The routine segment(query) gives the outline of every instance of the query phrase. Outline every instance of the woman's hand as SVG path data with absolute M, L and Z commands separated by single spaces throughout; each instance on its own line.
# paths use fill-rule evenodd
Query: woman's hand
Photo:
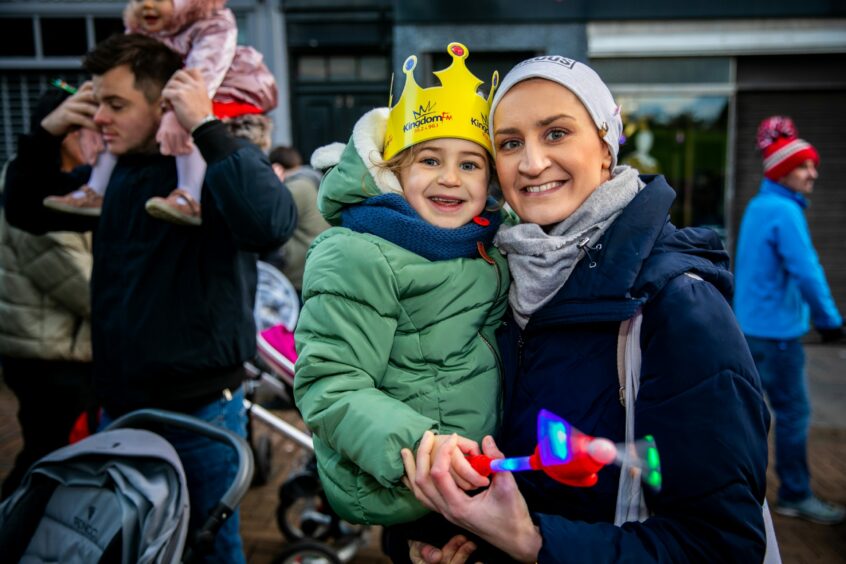
M 452 538 L 443 548 L 439 549 L 431 545 L 418 541 L 409 541 L 410 550 L 409 557 L 413 564 L 464 564 L 469 560 L 471 555 L 477 548 L 475 544 L 462 535 L 457 535 Z
M 457 439 L 452 437 L 436 446 L 433 439 L 425 435 L 418 448 L 413 468 L 409 467 L 407 454 L 403 454 L 407 476 L 414 475 L 413 490 L 418 499 L 427 507 L 442 514 L 450 521 L 476 534 L 521 561 L 534 562 L 541 547 L 542 539 L 529 514 L 528 508 L 511 473 L 495 473 L 488 489 L 472 497 L 467 495 L 458 485 L 450 472 L 451 462 L 458 448 Z M 484 454 L 496 458 L 503 458 L 491 437 L 485 437 L 482 446 Z

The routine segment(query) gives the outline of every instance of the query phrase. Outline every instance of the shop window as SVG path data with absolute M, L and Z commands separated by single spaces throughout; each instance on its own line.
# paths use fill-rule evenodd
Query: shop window
M 86 23 L 85 18 L 41 18 L 40 22 L 43 53 L 44 57 L 64 57 L 84 55 L 88 49 Z
M 299 57 L 297 61 L 297 80 L 304 82 L 317 82 L 321 81 L 338 82 L 384 82 L 387 78 L 388 63 L 386 57 L 376 56 L 322 55 L 305 55 Z
M 614 94 L 620 105 L 624 121 L 624 134 L 620 152 L 620 163 L 632 165 L 644 174 L 663 174 L 678 194 L 671 211 L 672 221 L 678 226 L 708 226 L 723 234 L 725 222 L 723 205 L 726 179 L 726 164 L 729 97 L 725 95 Z
M 3 39 L 0 43 L 0 56 L 5 57 L 31 57 L 36 55 L 33 22 L 32 18 L 0 18 L 0 35 Z
M 339 81 L 354 80 L 357 78 L 356 67 L 356 59 L 352 57 L 338 56 L 328 57 L 329 73 L 330 80 Z
M 299 80 L 308 82 L 319 81 L 327 80 L 328 72 L 325 63 L 324 57 L 316 56 L 304 56 L 299 58 L 297 68 L 297 75 Z
M 387 62 L 384 57 L 368 56 L 364 56 L 359 59 L 360 70 L 359 73 L 360 79 L 366 81 L 383 82 L 388 79 Z
M 725 57 L 689 57 L 657 58 L 615 58 L 591 60 L 590 64 L 610 87 L 621 110 L 624 123 L 624 138 L 620 148 L 620 162 L 637 167 L 641 173 L 662 173 L 678 194 L 671 211 L 672 221 L 679 226 L 708 226 L 723 234 L 725 225 L 724 198 L 727 177 L 728 116 L 731 99 L 731 60 Z

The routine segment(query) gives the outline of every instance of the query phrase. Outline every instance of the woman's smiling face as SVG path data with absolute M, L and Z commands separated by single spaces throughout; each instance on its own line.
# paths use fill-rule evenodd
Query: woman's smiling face
M 596 126 L 581 101 L 567 88 L 545 79 L 529 79 L 514 86 L 502 99 L 496 109 L 494 117 L 494 145 L 496 149 L 496 169 L 505 199 L 524 223 L 535 223 L 547 228 L 560 222 L 572 214 L 600 184 L 610 179 L 611 155 L 608 147 L 599 136 Z

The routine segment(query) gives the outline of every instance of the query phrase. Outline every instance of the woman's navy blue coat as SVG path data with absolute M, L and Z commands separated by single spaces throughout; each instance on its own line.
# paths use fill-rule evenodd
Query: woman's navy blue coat
M 712 230 L 675 228 L 667 218 L 675 194 L 662 177 L 643 177 L 649 183 L 626 208 L 550 303 L 534 314 L 523 331 L 509 318 L 498 335 L 504 361 L 505 408 L 499 446 L 508 456 L 530 455 L 536 443 L 536 416 L 541 407 L 553 411 L 585 433 L 624 442 L 625 412 L 619 400 L 616 352 L 619 323 L 642 308 L 642 377 L 635 410 L 635 437 L 653 434 L 660 452 L 664 485 L 660 494 L 647 493 L 646 501 L 652 516 L 644 522 L 613 526 L 620 468 L 605 467 L 595 487 L 583 489 L 564 486 L 538 472 L 515 474 L 544 538 L 540 562 L 726 562 L 761 562 L 766 545 L 761 505 L 764 499 L 769 417 L 754 364 L 729 304 L 732 282 L 722 244 Z M 691 272 L 705 280 L 683 275 Z

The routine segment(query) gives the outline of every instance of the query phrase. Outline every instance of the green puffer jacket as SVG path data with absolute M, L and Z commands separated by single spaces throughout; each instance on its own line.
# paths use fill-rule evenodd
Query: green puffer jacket
M 497 429 L 500 411 L 500 362 L 494 334 L 507 305 L 508 275 L 505 259 L 493 246 L 488 251 L 491 261 L 462 258 L 433 262 L 381 238 L 335 226 L 317 237 L 309 252 L 304 277 L 304 305 L 296 330 L 297 360 L 294 392 L 296 403 L 314 436 L 319 474 L 329 501 L 342 518 L 357 523 L 389 525 L 413 520 L 427 513 L 401 481 L 404 471 L 399 451 L 405 447 L 414 449 L 426 430 L 459 434 L 478 441 Z M 366 114 L 355 127 L 352 140 L 338 160 L 337 154 L 326 162 L 313 159 L 315 165 L 338 163 L 321 183 L 319 204 L 329 223 L 338 225 L 342 208 L 399 186 L 393 174 L 387 182 L 368 164 L 379 158 L 387 110 L 379 109 Z

